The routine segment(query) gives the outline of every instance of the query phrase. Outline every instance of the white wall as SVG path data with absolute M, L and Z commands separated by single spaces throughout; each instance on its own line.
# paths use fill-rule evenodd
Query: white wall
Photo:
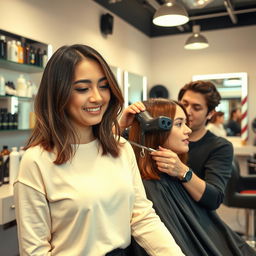
M 90 45 L 98 50 L 110 64 L 135 73 L 148 76 L 149 85 L 162 84 L 168 88 L 172 98 L 176 98 L 180 87 L 192 79 L 192 75 L 201 74 L 240 72 L 247 72 L 249 76 L 249 104 L 253 102 L 256 95 L 255 53 L 256 49 L 256 26 L 252 26 L 233 29 L 218 30 L 206 32 L 202 32 L 208 39 L 210 43 L 210 48 L 198 51 L 190 51 L 184 50 L 183 46 L 189 34 L 149 38 L 114 14 L 114 27 L 113 34 L 105 37 L 100 32 L 99 25 L 100 15 L 107 12 L 104 8 L 91 0 L 0 0 L 1 12 L 0 19 L 1 29 L 53 45 L 54 50 L 65 44 L 82 43 Z M 256 115 L 256 108 L 249 106 L 249 123 Z M 250 128 L 250 139 L 252 142 L 253 136 Z
M 254 136 L 251 129 L 251 120 L 256 117 L 256 108 L 252 105 L 256 97 L 256 67 L 255 63 L 256 45 L 256 26 L 248 26 L 234 29 L 227 29 L 210 31 L 201 33 L 209 40 L 210 47 L 202 50 L 194 51 L 188 51 L 183 48 L 185 42 L 189 34 L 170 36 L 165 36 L 151 39 L 152 55 L 152 65 L 151 86 L 158 84 L 163 84 L 168 88 L 171 98 L 177 99 L 179 89 L 186 83 L 192 80 L 192 75 L 205 74 L 241 72 L 248 72 L 248 79 L 249 109 L 248 113 L 250 129 L 249 132 L 250 141 L 252 141 Z
M 1 12 L 0 19 L 1 29 L 49 44 L 52 44 L 55 50 L 65 44 L 81 43 L 90 45 L 98 50 L 111 65 L 118 66 L 122 69 L 148 76 L 150 73 L 150 39 L 146 36 L 114 14 L 114 21 L 113 34 L 105 37 L 100 33 L 100 15 L 106 13 L 106 10 L 92 0 L 0 0 Z

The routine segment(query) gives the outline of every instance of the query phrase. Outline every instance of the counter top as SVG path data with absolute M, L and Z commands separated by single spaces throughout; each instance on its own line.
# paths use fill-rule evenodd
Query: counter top
M 256 146 L 247 144 L 243 144 L 243 143 L 240 137 L 227 137 L 227 138 L 233 145 L 234 149 L 234 153 L 235 155 L 244 156 L 249 156 L 253 154 L 256 154 Z
M 1 186 L 0 187 L 0 200 L 2 200 L 4 198 L 8 197 L 13 196 L 13 191 L 11 189 L 9 184 L 5 184 Z

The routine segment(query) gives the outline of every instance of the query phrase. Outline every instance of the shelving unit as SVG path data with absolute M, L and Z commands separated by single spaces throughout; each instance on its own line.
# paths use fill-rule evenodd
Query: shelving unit
M 33 80 L 34 77 L 39 78 L 43 71 L 43 67 L 38 65 L 18 63 L 0 57 L 0 74 L 4 76 L 6 82 L 11 81 L 16 85 L 16 80 L 19 75 L 23 74 L 27 81 L 29 80 Z M 24 118 L 23 120 L 25 123 L 29 122 L 29 113 L 32 112 L 33 114 L 33 103 L 34 99 L 27 97 L 21 97 L 13 95 L 8 95 L 4 96 L 0 96 L 0 108 L 7 108 L 8 112 L 12 114 L 17 113 L 19 117 L 21 108 L 23 108 L 24 115 L 20 115 Z M 15 209 L 13 197 L 13 192 L 9 184 L 5 184 L 0 187 L 0 226 L 8 223 L 15 220 Z M 3 145 L 8 145 L 10 148 L 14 146 L 23 146 L 21 140 L 25 142 L 29 135 L 30 131 L 30 125 L 28 125 L 28 129 L 0 129 L 0 150 Z M 0 35 L 4 35 L 8 41 L 15 40 L 22 41 L 36 49 L 40 48 L 42 51 L 46 51 L 49 57 L 48 44 L 44 43 L 5 31 L 0 30 Z

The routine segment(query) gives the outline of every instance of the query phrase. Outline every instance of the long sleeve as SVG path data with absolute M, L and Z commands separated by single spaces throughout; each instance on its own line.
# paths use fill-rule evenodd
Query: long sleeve
M 23 184 L 19 182 L 15 184 L 14 188 L 15 202 L 16 211 L 18 228 L 18 232 L 20 253 L 21 256 L 29 256 L 33 255 L 40 256 L 50 256 L 51 247 L 50 242 L 51 236 L 50 232 L 51 228 L 51 221 L 48 204 L 45 195 L 29 186 Z
M 206 184 L 206 188 L 203 195 L 198 203 L 204 207 L 210 210 L 214 210 L 218 208 L 223 201 L 226 185 L 228 181 L 231 176 L 233 153 L 233 149 L 232 144 L 225 139 L 220 137 L 218 137 L 209 132 L 198 142 L 191 143 L 190 147 L 189 156 L 189 160 L 188 164 L 199 177 L 205 180 Z

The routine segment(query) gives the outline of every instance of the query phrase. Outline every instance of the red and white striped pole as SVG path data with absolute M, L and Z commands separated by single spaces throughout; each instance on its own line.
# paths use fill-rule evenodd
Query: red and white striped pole
M 247 141 L 249 136 L 248 121 L 248 100 L 247 83 L 247 73 L 242 73 L 242 91 L 241 108 L 241 112 L 242 116 L 241 121 L 241 135 L 242 143 L 245 144 L 246 144 Z

